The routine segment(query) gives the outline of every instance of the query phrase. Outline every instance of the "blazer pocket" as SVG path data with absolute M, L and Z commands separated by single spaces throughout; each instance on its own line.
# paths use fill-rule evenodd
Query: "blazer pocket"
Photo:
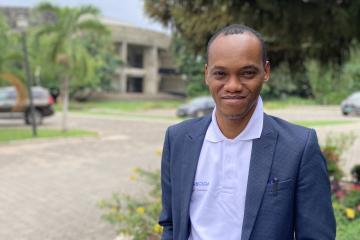
M 273 193 L 282 191 L 288 189 L 293 189 L 294 185 L 294 180 L 292 179 L 286 179 L 288 180 L 279 181 L 276 187 L 276 183 L 271 183 L 267 184 L 266 191 L 267 192 Z

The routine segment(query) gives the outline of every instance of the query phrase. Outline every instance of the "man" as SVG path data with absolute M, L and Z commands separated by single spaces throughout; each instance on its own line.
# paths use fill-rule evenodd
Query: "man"
M 330 189 L 325 160 L 321 153 L 314 130 L 294 125 L 283 120 L 264 114 L 260 93 L 263 83 L 270 79 L 270 65 L 266 57 L 265 45 L 261 35 L 252 29 L 241 25 L 230 25 L 216 33 L 208 42 L 207 53 L 207 62 L 205 66 L 205 80 L 216 103 L 213 115 L 186 121 L 171 127 L 167 130 L 163 151 L 161 176 L 162 186 L 162 200 L 163 208 L 159 222 L 164 228 L 162 239 L 187 240 L 283 240 L 291 239 L 304 240 L 335 240 L 335 222 L 330 195 Z

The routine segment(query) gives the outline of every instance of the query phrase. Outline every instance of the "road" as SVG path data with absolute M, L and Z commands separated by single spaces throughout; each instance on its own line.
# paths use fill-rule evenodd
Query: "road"
M 109 198 L 113 192 L 139 194 L 139 189 L 129 178 L 135 166 L 151 169 L 158 168 L 160 164 L 160 157 L 155 153 L 162 145 L 165 130 L 173 121 L 147 118 L 138 120 L 106 116 L 90 116 L 70 114 L 70 128 L 77 128 L 93 130 L 99 133 L 98 137 L 73 138 L 69 139 L 42 139 L 21 141 L 0 145 L 0 239 L 13 240 L 113 240 L 116 235 L 114 228 L 100 218 L 102 212 L 96 205 L 100 199 Z M 304 107 L 296 109 L 270 110 L 269 113 L 289 120 L 300 119 L 344 119 L 335 107 Z M 329 132 L 342 132 L 353 131 L 359 135 L 358 140 L 345 155 L 344 168 L 348 170 L 357 160 L 360 149 L 360 119 L 350 118 L 355 122 L 345 125 L 328 126 L 316 128 L 321 142 Z M 46 121 L 45 127 L 60 127 L 60 114 Z M 16 122 L 0 121 L 0 132 L 2 127 L 22 127 L 22 122 Z M 161 111 L 150 111 L 144 114 L 157 114 L 165 116 L 172 115 L 173 111 L 163 110 Z

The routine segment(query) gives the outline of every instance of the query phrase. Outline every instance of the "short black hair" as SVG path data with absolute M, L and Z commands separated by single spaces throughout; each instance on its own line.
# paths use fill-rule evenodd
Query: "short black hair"
M 265 66 L 267 59 L 267 51 L 265 42 L 261 34 L 255 30 L 247 26 L 240 24 L 233 24 L 228 26 L 227 26 L 219 30 L 214 34 L 212 36 L 209 40 L 207 44 L 206 54 L 205 59 L 206 63 L 208 63 L 208 57 L 209 49 L 213 41 L 220 35 L 224 35 L 224 36 L 228 35 L 237 34 L 249 33 L 255 36 L 260 42 L 262 50 L 262 55 L 263 63 Z

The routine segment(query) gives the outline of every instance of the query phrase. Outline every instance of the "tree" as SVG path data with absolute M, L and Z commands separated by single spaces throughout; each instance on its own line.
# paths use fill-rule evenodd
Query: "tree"
M 176 56 L 176 63 L 179 67 L 179 71 L 186 80 L 187 81 L 186 88 L 187 95 L 191 97 L 200 95 L 204 95 L 209 94 L 208 89 L 205 83 L 204 78 L 204 60 L 200 56 L 193 53 L 186 47 L 186 40 L 181 37 L 181 35 L 174 33 L 172 41 L 172 51 L 174 56 Z
M 16 75 L 23 76 L 21 66 L 23 59 L 21 52 L 21 48 L 18 46 L 19 42 L 14 33 L 10 31 L 10 29 L 7 24 L 5 19 L 0 13 L 0 53 L 1 51 L 0 58 L 0 73 L 7 72 L 11 72 Z
M 243 23 L 256 29 L 264 35 L 268 48 L 272 66 L 276 66 L 284 61 L 288 62 L 292 78 L 295 82 L 298 96 L 311 96 L 311 90 L 309 82 L 306 76 L 304 63 L 306 58 L 312 58 L 317 60 L 322 64 L 332 63 L 337 64 L 342 64 L 348 55 L 350 43 L 355 39 L 360 39 L 360 29 L 357 24 L 360 18 L 360 2 L 348 0 L 299 0 L 291 1 L 275 0 L 271 1 L 265 0 L 216 0 L 212 1 L 198 0 L 170 1 L 162 0 L 144 0 L 145 12 L 152 18 L 166 25 L 171 25 L 184 39 L 188 40 L 187 47 L 195 53 L 204 55 L 206 43 L 211 36 L 217 29 L 232 23 Z
M 94 69 L 88 66 L 90 65 L 92 60 L 90 54 L 82 44 L 81 38 L 88 32 L 107 33 L 106 29 L 95 17 L 99 15 L 99 10 L 92 6 L 83 6 L 76 8 L 62 7 L 64 8 L 58 7 L 49 3 L 42 3 L 36 7 L 36 11 L 53 17 L 54 21 L 43 22 L 44 24 L 37 33 L 39 37 L 46 35 L 50 35 L 52 39 L 51 53 L 49 57 L 53 64 L 57 65 L 56 71 L 59 75 L 61 72 L 63 113 L 62 128 L 65 132 L 67 129 L 67 118 L 69 98 L 69 92 L 70 80 L 76 77 L 78 78 L 87 74 Z

